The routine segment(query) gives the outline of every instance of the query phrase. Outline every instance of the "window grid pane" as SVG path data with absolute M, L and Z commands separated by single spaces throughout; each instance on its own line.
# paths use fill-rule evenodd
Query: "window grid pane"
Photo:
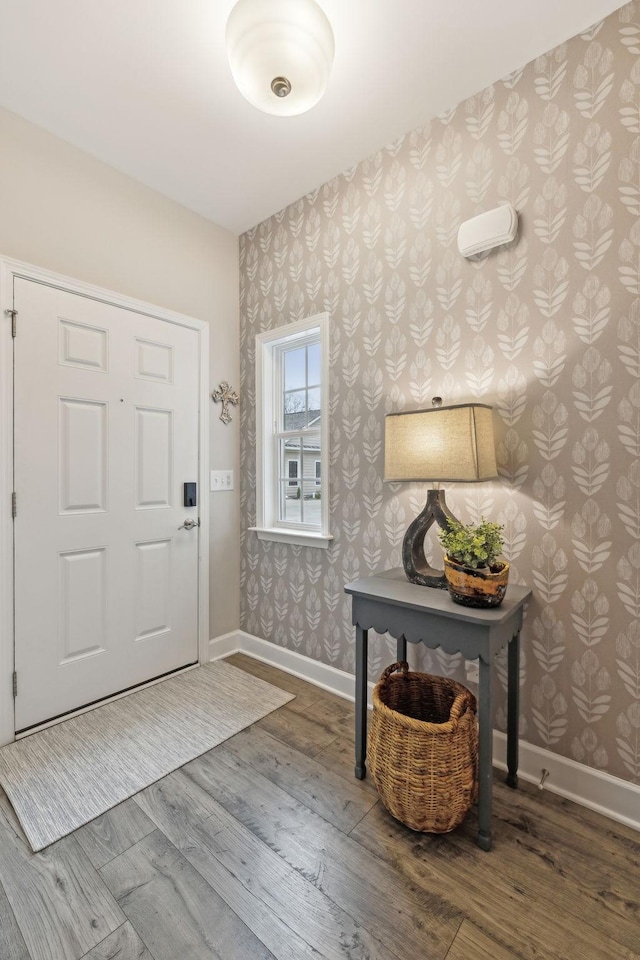
M 311 434 L 277 435 L 278 447 L 279 475 L 278 518 L 279 522 L 318 525 L 321 521 L 321 484 L 320 467 L 321 443 L 320 434 L 315 432 Z
M 302 523 L 302 496 L 300 490 L 300 485 L 297 481 L 293 488 L 288 481 L 281 481 L 280 488 L 280 505 L 279 520 L 289 523 Z
M 320 366 L 320 342 L 313 342 L 303 345 L 281 350 L 281 376 L 282 392 L 279 404 L 283 430 L 296 430 L 319 423 L 321 415 Z

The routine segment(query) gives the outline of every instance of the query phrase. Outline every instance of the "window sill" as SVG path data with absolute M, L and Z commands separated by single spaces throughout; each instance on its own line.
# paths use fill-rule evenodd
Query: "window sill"
M 259 540 L 265 540 L 296 545 L 326 549 L 334 539 L 331 535 L 326 535 L 309 531 L 299 531 L 282 528 L 271 528 L 249 527 L 250 531 L 256 532 Z

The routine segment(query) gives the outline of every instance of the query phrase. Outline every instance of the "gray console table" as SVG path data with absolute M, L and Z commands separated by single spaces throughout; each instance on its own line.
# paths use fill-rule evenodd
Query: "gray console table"
M 510 585 L 502 605 L 493 609 L 476 609 L 454 604 L 447 591 L 413 584 L 407 580 L 403 569 L 399 568 L 347 584 L 344 591 L 352 596 L 352 620 L 356 628 L 355 749 L 355 776 L 362 780 L 366 774 L 368 647 L 368 629 L 374 629 L 379 633 L 389 632 L 397 640 L 397 660 L 406 660 L 407 642 L 422 643 L 432 649 L 440 647 L 450 654 L 460 653 L 468 660 L 479 660 L 479 739 L 478 846 L 487 851 L 491 846 L 492 797 L 492 683 L 491 666 L 494 655 L 508 644 L 507 784 L 517 787 L 518 750 L 519 640 L 524 604 L 531 592 L 527 587 Z

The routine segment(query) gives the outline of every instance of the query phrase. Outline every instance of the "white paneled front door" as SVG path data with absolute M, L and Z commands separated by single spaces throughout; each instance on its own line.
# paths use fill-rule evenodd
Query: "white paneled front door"
M 195 330 L 26 279 L 15 278 L 14 300 L 19 326 L 15 344 L 15 489 L 18 497 L 15 525 L 15 660 L 17 676 L 16 730 L 24 729 L 198 660 L 198 527 L 183 528 L 185 519 L 197 520 L 198 508 L 183 506 L 183 483 L 198 480 L 199 392 L 198 334 Z

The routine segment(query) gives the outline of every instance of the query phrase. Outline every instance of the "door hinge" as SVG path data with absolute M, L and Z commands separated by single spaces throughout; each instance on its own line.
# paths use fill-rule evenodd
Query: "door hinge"
M 17 495 L 14 491 L 11 496 L 12 510 L 12 518 L 15 519 L 17 515 Z
M 17 321 L 17 311 L 14 309 L 8 309 L 4 311 L 6 315 L 11 317 L 12 325 L 11 330 L 12 328 L 12 337 L 14 338 L 16 337 Z
M 18 689 L 17 677 L 17 673 L 18 672 L 14 671 L 12 680 L 13 684 L 13 697 L 15 698 L 17 697 Z

